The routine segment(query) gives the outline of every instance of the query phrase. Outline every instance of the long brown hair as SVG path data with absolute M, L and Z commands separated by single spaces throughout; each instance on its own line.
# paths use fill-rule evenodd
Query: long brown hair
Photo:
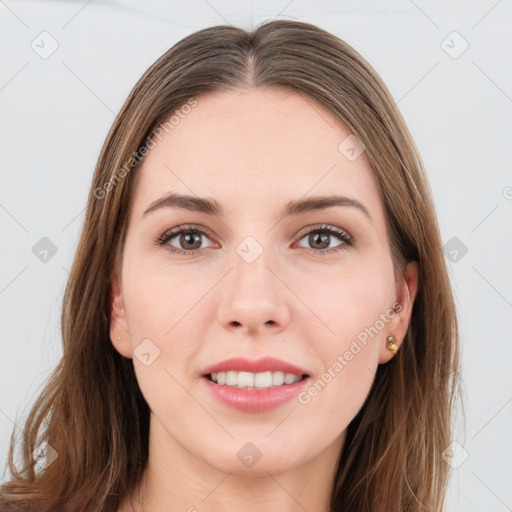
M 173 112 L 200 99 L 201 93 L 221 89 L 260 86 L 286 87 L 330 109 L 363 144 L 378 181 L 386 213 L 395 268 L 401 269 L 406 261 L 418 261 L 420 281 L 409 328 L 397 356 L 387 364 L 379 366 L 372 389 L 357 416 L 351 421 L 332 486 L 331 511 L 440 511 L 443 505 L 450 471 L 440 454 L 450 445 L 454 407 L 460 392 L 458 332 L 456 314 L 431 195 L 421 158 L 393 98 L 373 68 L 348 44 L 312 24 L 282 20 L 267 22 L 250 31 L 225 25 L 203 29 L 181 40 L 154 63 L 135 85 L 109 132 L 96 165 L 82 233 L 63 300 L 62 318 L 63 356 L 26 420 L 21 446 L 22 470 L 14 466 L 14 431 L 9 452 L 9 468 L 13 477 L 1 487 L 0 502 L 2 510 L 27 510 L 73 512 L 97 511 L 114 512 L 138 483 L 148 460 L 149 410 L 137 384 L 132 361 L 117 353 L 110 340 L 110 286 L 122 254 L 131 197 L 142 150 L 154 140 Z M 40 472 L 32 455 L 38 446 L 48 444 L 59 456 Z

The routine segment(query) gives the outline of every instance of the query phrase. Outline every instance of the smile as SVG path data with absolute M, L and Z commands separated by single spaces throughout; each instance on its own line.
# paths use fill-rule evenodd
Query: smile
M 237 371 L 233 370 L 229 371 L 216 372 L 206 375 L 210 380 L 216 384 L 229 386 L 237 388 L 258 389 L 267 389 L 280 386 L 293 384 L 305 378 L 305 375 L 298 375 L 291 373 L 285 373 L 282 371 L 268 371 L 256 373 L 245 371 Z

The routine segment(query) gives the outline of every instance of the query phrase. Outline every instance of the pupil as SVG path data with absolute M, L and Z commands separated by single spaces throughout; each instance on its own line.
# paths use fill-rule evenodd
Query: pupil
M 314 234 L 310 236 L 310 242 L 313 245 L 317 243 L 317 239 L 319 238 L 322 245 L 323 246 L 318 248 L 323 249 L 328 248 L 329 244 L 329 235 L 323 234 Z
M 191 234 L 186 234 L 181 236 L 182 245 L 186 246 L 186 248 L 190 248 L 194 249 L 199 247 L 197 246 L 200 246 L 200 236 Z M 192 243 L 190 244 L 194 245 L 194 238 L 196 238 L 196 247 L 187 247 L 187 244 Z M 185 242 L 183 245 L 183 241 Z

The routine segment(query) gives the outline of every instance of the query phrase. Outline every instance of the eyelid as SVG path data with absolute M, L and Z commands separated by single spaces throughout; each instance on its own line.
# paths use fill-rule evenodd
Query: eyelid
M 210 230 L 200 225 L 188 223 L 184 223 L 176 226 L 166 231 L 160 236 L 155 239 L 155 244 L 160 245 L 165 245 L 170 240 L 175 237 L 184 233 L 191 232 L 196 232 L 201 234 L 211 239 L 212 238 Z M 190 254 L 195 254 L 202 249 L 198 249 L 187 251 L 170 246 L 173 248 L 168 250 L 172 252 Z
M 312 232 L 318 231 L 322 231 L 324 230 L 333 234 L 344 235 L 352 241 L 353 237 L 344 229 L 331 224 L 323 224 L 318 224 L 307 226 L 299 231 L 296 237 L 301 238 L 306 235 Z
M 336 236 L 341 242 L 338 246 L 328 249 L 308 249 L 317 254 L 323 254 L 327 253 L 334 254 L 347 248 L 345 246 L 352 247 L 356 244 L 353 237 L 347 230 L 331 224 L 315 224 L 317 225 L 308 226 L 299 232 L 299 233 L 296 237 L 297 241 L 293 244 L 300 242 L 305 236 L 315 232 L 321 232 L 326 233 L 330 236 Z

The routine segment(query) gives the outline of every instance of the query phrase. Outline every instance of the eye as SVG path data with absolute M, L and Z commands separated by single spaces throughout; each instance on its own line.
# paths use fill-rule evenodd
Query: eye
M 179 226 L 167 231 L 155 240 L 156 245 L 166 246 L 166 248 L 172 252 L 182 254 L 193 254 L 202 250 L 202 237 L 209 237 L 209 232 L 197 225 L 188 224 Z M 304 248 L 300 243 L 303 239 L 307 239 L 306 243 L 311 245 L 314 252 L 320 254 L 338 252 L 354 245 L 353 238 L 345 230 L 329 225 L 318 225 L 301 235 L 299 239 L 299 245 Z M 334 247 L 330 247 L 333 238 L 336 238 L 341 242 Z
M 208 237 L 210 234 L 200 227 L 198 226 L 188 224 L 183 226 L 178 226 L 166 232 L 155 240 L 156 245 L 167 245 L 167 248 L 172 252 L 183 254 L 190 254 L 195 252 L 201 250 L 201 237 Z
M 345 231 L 336 227 L 328 225 L 319 225 L 310 230 L 300 237 L 299 242 L 306 238 L 306 243 L 312 246 L 315 253 L 321 254 L 334 252 L 338 252 L 354 245 L 352 237 Z M 337 246 L 331 247 L 331 242 L 333 238 L 337 238 L 340 242 Z

